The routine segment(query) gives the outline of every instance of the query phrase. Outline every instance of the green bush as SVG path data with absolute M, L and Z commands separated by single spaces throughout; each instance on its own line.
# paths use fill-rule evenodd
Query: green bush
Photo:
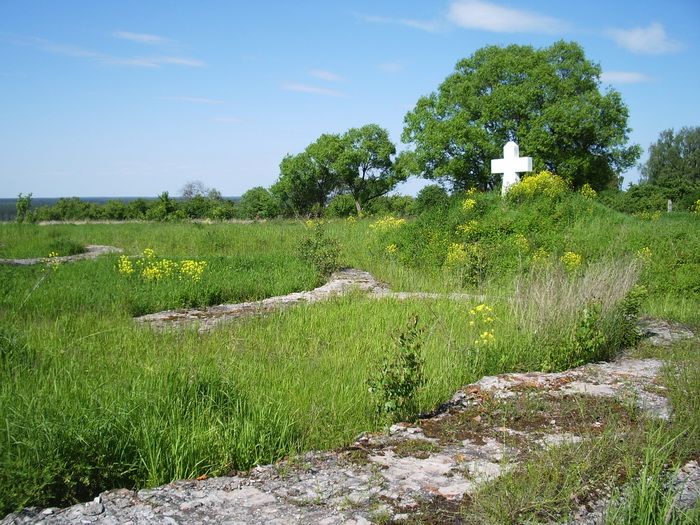
M 369 389 L 375 400 L 375 407 L 377 414 L 394 422 L 414 419 L 418 412 L 417 397 L 420 389 L 424 386 L 426 381 L 423 370 L 424 362 L 422 355 L 422 330 L 418 325 L 418 319 L 415 315 L 404 330 L 400 332 L 393 342 L 391 350 L 383 360 L 377 375 L 368 380 Z
M 340 244 L 338 240 L 329 236 L 326 231 L 324 225 L 320 222 L 309 221 L 310 234 L 302 240 L 298 250 L 299 257 L 313 265 L 321 276 L 326 277 L 340 268 L 339 258 L 340 252 Z

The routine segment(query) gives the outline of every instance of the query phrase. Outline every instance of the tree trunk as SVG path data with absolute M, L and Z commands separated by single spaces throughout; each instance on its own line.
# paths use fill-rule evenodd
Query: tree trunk
M 361 215 L 362 211 L 361 203 L 359 199 L 358 198 L 354 198 L 355 202 L 356 209 L 358 216 Z

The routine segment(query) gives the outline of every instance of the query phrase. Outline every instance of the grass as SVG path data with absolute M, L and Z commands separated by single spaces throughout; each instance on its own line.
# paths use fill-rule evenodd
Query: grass
M 676 343 L 670 350 L 644 347 L 636 353 L 641 357 L 662 357 L 669 360 L 663 375 L 663 382 L 673 406 L 674 414 L 670 424 L 644 418 L 636 410 L 608 403 L 584 401 L 582 407 L 571 407 L 574 417 L 567 417 L 568 429 L 584 438 L 581 442 L 543 450 L 536 450 L 518 467 L 483 487 L 457 511 L 452 512 L 453 517 L 459 516 L 464 523 L 503 524 L 558 522 L 566 518 L 578 508 L 612 494 L 612 504 L 604 522 L 609 525 L 674 523 L 691 525 L 700 517 L 700 504 L 688 511 L 671 511 L 671 504 L 675 494 L 669 482 L 672 473 L 687 461 L 700 457 L 700 358 L 698 340 Z M 517 420 L 537 421 L 538 407 L 520 404 L 508 420 L 508 427 L 517 428 Z M 604 421 L 602 434 L 590 439 L 595 431 L 586 421 Z M 549 407 L 547 415 L 554 411 Z
M 441 266 L 428 251 L 409 261 L 385 251 L 391 237 L 369 229 L 370 221 L 329 223 L 328 232 L 340 240 L 342 263 L 366 269 L 398 290 L 487 291 L 495 322 L 489 323 L 469 313 L 476 303 L 441 300 L 375 300 L 353 295 L 224 325 L 202 336 L 194 330 L 158 333 L 134 324 L 131 316 L 163 309 L 252 300 L 315 287 L 321 279 L 311 266 L 297 256 L 297 246 L 307 233 L 303 224 L 291 221 L 254 224 L 146 224 L 59 226 L 0 225 L 0 257 L 45 257 L 53 246 L 115 245 L 136 256 L 147 247 L 172 260 L 195 259 L 209 263 L 200 283 L 176 281 L 155 283 L 117 274 L 117 255 L 50 268 L 0 266 L 0 419 L 0 513 L 31 505 L 63 505 L 92 498 L 97 492 L 117 486 L 146 487 L 181 478 L 228 473 L 309 449 L 342 447 L 362 431 L 382 428 L 386 421 L 376 415 L 366 380 L 378 369 L 397 331 L 415 314 L 423 328 L 422 353 L 427 382 L 418 395 L 418 409 L 427 412 L 451 396 L 455 389 L 484 375 L 516 370 L 557 369 L 611 354 L 621 342 L 627 328 L 618 305 L 638 272 L 650 291 L 646 312 L 667 312 L 680 321 L 698 323 L 696 284 L 697 238 L 691 218 L 646 223 L 615 214 L 604 220 L 605 210 L 565 218 L 566 228 L 555 225 L 533 230 L 529 243 L 548 247 L 552 255 L 543 274 L 512 249 L 512 237 L 519 224 L 532 225 L 534 210 L 502 210 L 491 197 L 480 197 L 481 221 L 500 233 L 480 237 L 492 257 L 478 282 L 464 281 L 464 271 Z M 434 230 L 433 250 L 452 240 L 448 224 L 441 233 L 430 219 L 418 219 L 397 233 L 396 244 L 424 242 L 411 236 Z M 575 249 L 584 254 L 584 264 L 578 273 L 567 275 L 557 266 L 557 250 Z M 628 260 L 651 241 L 662 243 L 648 263 L 613 263 L 610 258 Z M 560 298 L 560 302 L 540 303 L 532 291 L 547 285 L 552 291 L 540 299 Z M 582 322 L 582 311 L 598 300 L 604 301 L 597 318 L 592 313 Z M 493 332 L 493 343 L 476 343 L 485 330 Z M 598 241 L 589 229 L 601 228 Z M 510 300 L 517 288 L 520 300 Z

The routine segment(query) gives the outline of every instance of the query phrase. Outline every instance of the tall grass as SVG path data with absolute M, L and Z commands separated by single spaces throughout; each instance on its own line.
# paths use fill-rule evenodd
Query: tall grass
M 0 257 L 46 256 L 51 242 L 116 245 L 132 256 L 150 247 L 169 259 L 193 258 L 208 261 L 201 283 L 151 283 L 118 275 L 116 256 L 47 268 L 0 266 L 0 421 L 0 513 L 28 505 L 61 505 L 89 498 L 107 488 L 152 486 L 179 478 L 244 469 L 302 450 L 342 446 L 364 430 L 380 429 L 384 422 L 376 414 L 366 384 L 387 353 L 393 335 L 415 314 L 424 330 L 423 353 L 426 385 L 418 394 L 418 410 L 428 412 L 459 388 L 483 375 L 509 371 L 561 368 L 608 353 L 622 340 L 611 327 L 627 328 L 624 309 L 617 308 L 639 270 L 655 302 L 666 293 L 669 308 L 685 319 L 695 319 L 693 294 L 675 300 L 676 291 L 693 289 L 696 256 L 687 250 L 697 239 L 680 224 L 668 224 L 669 238 L 647 266 L 600 262 L 609 231 L 598 241 L 569 214 L 564 218 L 570 229 L 539 231 L 532 242 L 548 243 L 549 251 L 578 248 L 588 263 L 580 275 L 567 277 L 555 270 L 540 275 L 521 264 L 508 243 L 511 221 L 525 221 L 522 210 L 507 210 L 490 224 L 506 239 L 492 234 L 493 254 L 503 269 L 477 286 L 462 282 L 440 266 L 406 264 L 386 253 L 384 241 L 368 228 L 368 221 L 330 223 L 329 232 L 341 241 L 341 262 L 370 271 L 396 289 L 445 291 L 484 289 L 495 320 L 485 328 L 469 313 L 477 303 L 382 299 L 350 296 L 227 324 L 203 336 L 192 330 L 157 333 L 133 323 L 132 315 L 168 308 L 250 300 L 314 287 L 320 276 L 294 253 L 305 233 L 302 223 L 287 222 L 241 225 L 145 224 L 67 226 L 0 225 Z M 609 245 L 610 256 L 630 255 L 647 244 L 647 238 L 662 238 L 658 227 L 613 219 L 611 229 L 628 228 L 626 241 Z M 484 223 L 499 215 L 498 203 L 486 200 Z M 494 339 L 482 344 L 481 333 L 491 330 Z M 590 314 L 594 301 L 602 303 L 598 316 Z M 513 277 L 528 272 L 515 287 Z M 669 286 L 660 281 L 670 277 L 676 284 Z

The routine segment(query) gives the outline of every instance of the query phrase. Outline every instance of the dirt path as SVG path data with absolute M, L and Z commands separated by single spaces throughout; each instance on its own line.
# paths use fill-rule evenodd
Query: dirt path
M 145 523 L 326 524 L 351 524 L 416 522 L 456 523 L 460 504 L 485 484 L 512 470 L 535 451 L 570 443 L 596 439 L 609 426 L 638 417 L 641 410 L 647 417 L 667 419 L 672 410 L 657 379 L 663 363 L 656 359 L 622 359 L 609 363 L 597 363 L 558 373 L 515 373 L 489 377 L 462 388 L 431 417 L 392 426 L 388 433 L 364 434 L 346 449 L 330 452 L 312 452 L 296 459 L 258 467 L 245 474 L 201 480 L 184 480 L 153 489 L 134 491 L 124 489 L 105 492 L 91 502 L 64 509 L 30 509 L 6 517 L 0 524 Z M 678 481 L 687 505 L 694 503 L 700 489 L 700 468 L 694 461 L 686 465 Z M 576 523 L 599 523 L 600 505 L 582 505 Z M 647 322 L 649 333 L 662 332 L 673 340 L 689 336 L 689 332 Z M 547 407 L 546 411 L 522 411 L 522 406 L 533 402 Z
M 203 332 L 211 329 L 220 323 L 234 319 L 267 313 L 303 303 L 313 303 L 353 292 L 359 291 L 376 298 L 391 298 L 402 300 L 413 298 L 426 299 L 450 298 L 456 300 L 468 300 L 483 301 L 486 296 L 465 294 L 442 294 L 422 292 L 392 292 L 385 284 L 378 282 L 369 272 L 353 269 L 344 269 L 333 274 L 327 283 L 313 290 L 272 297 L 258 301 L 221 305 L 198 309 L 169 310 L 145 315 L 135 318 L 137 322 L 147 324 L 157 329 L 186 326 L 197 323 L 199 332 Z
M 89 259 L 94 259 L 102 255 L 112 253 L 122 253 L 122 249 L 113 246 L 93 245 L 86 245 L 86 252 L 79 254 L 67 256 L 61 256 L 50 259 L 45 257 L 41 258 L 15 259 L 0 259 L 0 264 L 23 266 L 43 264 L 50 260 L 60 263 L 72 262 Z

